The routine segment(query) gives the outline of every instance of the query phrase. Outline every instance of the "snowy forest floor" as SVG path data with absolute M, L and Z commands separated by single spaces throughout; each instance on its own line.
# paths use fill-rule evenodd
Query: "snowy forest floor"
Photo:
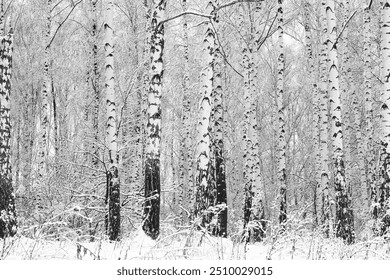
M 105 237 L 97 238 L 94 242 L 82 241 L 78 238 L 62 236 L 56 239 L 45 237 L 37 231 L 35 237 L 29 238 L 21 234 L 5 240 L 0 240 L 0 259 L 36 260 L 59 259 L 76 260 L 74 259 L 139 260 L 153 259 L 162 260 L 173 260 L 186 259 L 201 260 L 205 259 L 214 260 L 263 260 L 268 259 L 277 260 L 298 259 L 315 260 L 374 259 L 379 260 L 390 259 L 390 241 L 382 237 L 368 237 L 362 238 L 352 245 L 346 245 L 341 239 L 333 238 L 324 238 L 322 234 L 303 227 L 292 227 L 282 234 L 270 233 L 262 243 L 246 244 L 227 238 L 217 238 L 189 228 L 178 230 L 173 227 L 166 228 L 157 240 L 153 240 L 146 236 L 140 228 L 134 231 L 127 237 L 120 241 L 110 243 Z

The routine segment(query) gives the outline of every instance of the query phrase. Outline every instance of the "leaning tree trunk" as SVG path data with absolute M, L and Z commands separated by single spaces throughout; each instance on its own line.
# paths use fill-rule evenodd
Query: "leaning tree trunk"
M 336 20 L 334 6 L 334 0 L 327 0 L 327 5 L 326 9 L 328 30 L 328 58 L 330 101 L 330 105 L 332 141 L 334 172 L 334 180 L 336 211 L 335 223 L 336 225 L 336 237 L 342 237 L 348 244 L 353 243 L 355 238 L 352 209 L 350 203 L 350 199 L 345 178 L 344 154 L 343 147 L 343 136 L 341 110 L 339 83 L 337 44 L 337 37 Z
M 3 239 L 7 237 L 11 237 L 15 235 L 17 231 L 17 225 L 15 203 L 15 197 L 12 182 L 11 159 L 10 161 L 11 151 L 10 147 L 11 139 L 10 110 L 11 77 L 13 42 L 13 35 L 11 31 L 6 35 L 2 32 L 0 35 L 0 114 L 0 193 L 0 238 Z M 2 27 L 3 23 L 1 20 L 0 24 Z
M 286 167 L 286 149 L 285 126 L 285 119 L 283 99 L 284 85 L 284 65 L 285 61 L 284 56 L 284 46 L 283 37 L 284 33 L 283 26 L 283 0 L 278 0 L 278 27 L 277 25 L 278 33 L 278 55 L 277 78 L 277 95 L 278 123 L 278 149 L 279 153 L 278 162 L 278 176 L 280 196 L 279 213 L 279 222 L 283 227 L 287 221 L 287 196 Z
M 107 142 L 109 157 L 109 162 L 106 175 L 107 179 L 106 204 L 108 204 L 108 220 L 106 225 L 109 238 L 111 241 L 119 240 L 120 228 L 120 186 L 118 172 L 118 159 L 117 136 L 116 114 L 115 91 L 114 62 L 114 43 L 113 20 L 113 1 L 108 1 L 106 13 L 106 21 L 104 25 L 105 35 L 105 41 L 104 45 L 105 51 L 105 80 L 106 98 L 107 120 L 106 126 Z
M 151 22 L 150 52 L 151 60 L 149 78 L 149 89 L 147 117 L 147 139 L 146 150 L 145 173 L 145 191 L 144 218 L 143 231 L 153 239 L 158 237 L 160 230 L 160 193 L 161 189 L 160 182 L 160 161 L 161 121 L 161 101 L 163 70 L 164 31 L 164 24 L 160 24 L 164 17 L 167 0 L 154 0 Z
M 382 35 L 381 40 L 382 72 L 382 80 L 383 84 L 381 100 L 382 104 L 381 109 L 381 147 L 380 170 L 380 179 L 379 192 L 380 216 L 382 219 L 382 223 L 381 234 L 385 234 L 388 230 L 390 225 L 390 218 L 387 212 L 389 208 L 388 204 L 390 188 L 390 1 L 383 1 L 382 7 L 382 20 L 381 31 Z

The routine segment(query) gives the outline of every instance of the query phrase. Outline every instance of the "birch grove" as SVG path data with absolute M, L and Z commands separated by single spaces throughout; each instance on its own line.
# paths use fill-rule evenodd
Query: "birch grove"
M 148 258 L 190 259 L 221 246 L 218 258 L 245 258 L 258 254 L 267 259 L 303 256 L 310 259 L 341 255 L 329 251 L 342 247 L 346 256 L 361 258 L 375 254 L 371 243 L 381 249 L 389 233 L 390 85 L 390 1 L 278 0 L 206 0 L 157 0 L 63 1 L 59 0 L 21 1 L 3 0 L 1 4 L 0 29 L 0 241 L 21 239 L 54 242 L 74 242 L 77 258 L 103 258 L 99 250 L 87 246 L 108 243 L 117 249 L 117 244 L 138 244 L 140 239 L 153 247 Z M 133 258 L 134 248 L 119 253 L 121 258 Z M 329 246 L 340 243 L 352 247 Z M 314 250 L 317 244 L 325 253 Z M 198 249 L 210 245 L 210 250 Z

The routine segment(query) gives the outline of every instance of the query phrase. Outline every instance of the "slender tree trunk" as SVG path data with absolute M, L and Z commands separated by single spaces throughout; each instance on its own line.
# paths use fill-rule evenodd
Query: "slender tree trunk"
M 41 92 L 41 123 L 40 128 L 41 132 L 38 150 L 38 169 L 37 176 L 35 184 L 35 195 L 36 211 L 39 213 L 43 208 L 43 191 L 45 188 L 46 183 L 47 167 L 47 161 L 49 122 L 49 98 L 48 96 L 51 91 L 50 65 L 51 55 L 50 39 L 51 33 L 51 18 L 52 0 L 46 0 L 46 21 L 45 46 L 43 68 L 43 82 Z
M 213 70 L 213 94 L 214 124 L 213 131 L 214 129 L 213 146 L 215 169 L 215 184 L 216 192 L 215 203 L 216 225 L 213 232 L 214 235 L 223 237 L 227 237 L 227 199 L 226 178 L 225 169 L 224 146 L 224 134 L 223 132 L 224 116 L 223 90 L 222 85 L 222 75 L 223 59 L 218 42 L 215 46 Z M 218 20 L 215 21 L 218 25 Z
M 328 155 L 328 100 L 327 77 L 327 37 L 326 6 L 326 2 L 322 0 L 321 7 L 321 16 L 322 41 L 320 55 L 320 84 L 319 88 L 321 96 L 320 100 L 320 131 L 321 175 L 321 190 L 319 194 L 320 200 L 320 211 L 319 222 L 324 228 L 325 235 L 329 237 L 333 227 L 330 220 L 329 186 L 329 178 Z
M 351 119 L 354 117 L 353 110 L 350 104 L 354 105 L 354 98 L 355 93 L 353 84 L 350 83 L 351 65 L 351 59 L 348 44 L 349 27 L 346 26 L 340 39 L 341 58 L 341 65 L 340 70 L 341 74 L 340 78 L 341 82 L 340 84 L 341 96 L 341 113 L 343 117 L 343 141 L 345 153 L 344 159 L 346 188 L 349 189 L 351 188 L 353 166 L 352 147 L 352 141 L 354 130 L 354 125 Z M 349 0 L 344 0 L 339 3 L 343 17 L 343 24 L 347 24 L 349 17 Z
M 341 237 L 349 244 L 354 242 L 355 237 L 353 221 L 353 215 L 350 198 L 345 179 L 344 152 L 343 149 L 343 138 L 340 95 L 339 84 L 338 62 L 337 49 L 337 44 L 336 40 L 337 36 L 336 22 L 334 6 L 334 0 L 327 0 L 327 5 L 326 9 L 328 28 L 328 58 L 330 101 L 331 108 L 330 109 L 331 116 L 333 157 L 334 167 L 334 181 L 336 205 L 336 236 Z
M 363 52 L 364 62 L 364 84 L 365 106 L 366 128 L 365 146 L 366 152 L 366 161 L 367 183 L 366 190 L 368 193 L 368 207 L 371 208 L 371 216 L 376 220 L 378 216 L 377 197 L 377 193 L 375 181 L 374 145 L 373 136 L 373 110 L 372 103 L 373 105 L 372 82 L 372 57 L 371 53 L 372 47 L 372 39 L 371 16 L 371 10 L 367 7 L 364 11 L 364 48 Z
M 279 154 L 278 161 L 278 176 L 280 196 L 279 215 L 279 222 L 283 227 L 287 221 L 287 189 L 286 166 L 286 149 L 285 126 L 285 117 L 283 99 L 284 87 L 284 65 L 285 61 L 284 54 L 284 43 L 283 37 L 284 33 L 283 26 L 283 0 L 278 0 L 278 50 L 277 85 L 277 97 L 278 119 L 278 144 L 278 150 Z
M 160 181 L 160 158 L 161 122 L 161 96 L 163 72 L 164 29 L 164 25 L 159 23 L 164 19 L 167 0 L 153 0 L 153 9 L 151 21 L 151 30 L 150 53 L 151 57 L 148 104 L 148 111 L 146 156 L 145 167 L 145 191 L 144 220 L 143 229 L 147 235 L 154 239 L 158 237 L 160 230 L 160 194 L 161 190 Z
M 116 114 L 115 91 L 114 60 L 114 43 L 113 20 L 113 1 L 108 1 L 106 13 L 106 21 L 104 25 L 105 35 L 105 79 L 106 97 L 107 119 L 106 127 L 108 151 L 109 155 L 109 162 L 107 170 L 107 187 L 106 204 L 108 204 L 108 219 L 107 232 L 111 241 L 119 240 L 120 230 L 120 186 L 118 172 L 118 159 L 117 136 Z
M 22 185 L 24 189 L 26 194 L 24 198 L 26 201 L 25 205 L 27 210 L 26 212 L 27 216 L 31 214 L 32 210 L 33 202 L 33 198 L 31 186 L 32 181 L 31 174 L 32 168 L 33 150 L 35 135 L 36 120 L 37 98 L 36 99 L 37 94 L 33 86 L 31 84 L 31 90 L 29 87 L 25 90 L 23 106 L 23 111 L 26 112 L 25 117 L 23 120 L 22 145 Z
M 140 182 L 140 191 L 144 197 L 145 193 L 145 171 L 147 137 L 148 107 L 148 102 L 150 78 L 149 67 L 150 69 L 150 59 L 151 43 L 150 41 L 152 32 L 152 23 L 151 19 L 152 11 L 148 0 L 143 0 L 143 4 L 145 13 L 145 32 L 146 34 L 144 39 L 143 58 L 144 63 L 143 66 L 143 85 L 142 92 L 140 97 L 141 107 L 141 151 L 139 159 L 141 163 Z
M 190 152 L 191 146 L 190 118 L 191 110 L 191 105 L 189 89 L 189 49 L 188 26 L 188 20 L 187 16 L 183 16 L 183 32 L 184 54 L 184 69 L 182 86 L 183 84 L 183 95 L 182 104 L 183 108 L 181 122 L 181 126 L 184 132 L 181 138 L 180 149 L 181 149 L 179 174 L 180 178 L 179 195 L 179 204 L 181 207 L 180 214 L 181 220 L 183 223 L 190 217 L 185 217 L 186 208 L 189 209 L 188 207 L 190 200 L 192 189 L 192 183 L 190 178 L 191 174 L 191 162 L 190 160 L 192 156 Z M 183 10 L 187 11 L 188 7 L 187 0 L 182 0 Z
M 380 179 L 379 192 L 378 194 L 379 198 L 380 216 L 382 219 L 381 234 L 385 234 L 387 232 L 390 225 L 390 218 L 387 213 L 390 188 L 390 1 L 383 1 L 381 6 L 382 12 L 382 20 L 381 31 L 382 35 L 381 39 L 382 73 L 382 79 L 383 85 L 382 92 L 381 121 L 381 147 L 380 170 Z
M 15 235 L 17 231 L 17 224 L 15 204 L 15 196 L 12 183 L 11 156 L 11 146 L 10 148 L 11 138 L 10 111 L 11 77 L 12 62 L 13 42 L 13 35 L 11 31 L 4 35 L 3 22 L 1 19 L 0 24 L 2 28 L 0 36 L 0 85 L 1 83 L 0 92 L 0 238 L 2 239 Z M 3 18 L 3 10 L 0 11 Z
M 313 159 L 314 165 L 314 197 L 315 195 L 313 206 L 313 220 L 315 225 L 318 225 L 317 202 L 317 195 L 320 188 L 321 178 L 320 167 L 321 163 L 320 146 L 320 107 L 319 109 L 320 99 L 319 88 L 318 88 L 314 54 L 313 55 L 312 38 L 312 33 L 310 25 L 310 5 L 308 1 L 306 1 L 304 6 L 305 10 L 305 24 L 306 46 L 306 51 L 308 59 L 308 69 L 310 74 L 313 111 L 312 110 L 313 128 L 313 145 L 314 155 Z
M 253 66 L 253 61 L 252 54 L 251 50 L 247 47 L 248 42 L 243 42 L 243 56 L 244 78 L 244 105 L 245 109 L 244 114 L 243 139 L 244 143 L 244 152 L 243 156 L 244 162 L 243 174 L 244 186 L 244 205 L 243 209 L 244 219 L 244 230 L 246 237 L 246 242 L 248 242 L 250 238 L 251 229 L 249 228 L 249 224 L 253 216 L 252 214 L 254 193 L 252 189 L 252 177 L 253 164 L 251 152 L 251 148 L 252 144 L 250 136 L 251 98 L 251 79 L 253 79 L 251 69 Z
M 90 87 L 92 94 L 92 132 L 93 137 L 92 146 L 92 164 L 94 169 L 98 169 L 99 161 L 99 150 L 98 146 L 99 136 L 99 120 L 98 122 L 99 114 L 100 95 L 101 90 L 100 85 L 100 72 L 99 68 L 98 45 L 98 27 L 96 6 L 97 4 L 97 0 L 91 0 L 92 10 L 92 18 L 91 41 L 92 55 L 91 59 L 92 63 L 92 68 L 90 80 Z

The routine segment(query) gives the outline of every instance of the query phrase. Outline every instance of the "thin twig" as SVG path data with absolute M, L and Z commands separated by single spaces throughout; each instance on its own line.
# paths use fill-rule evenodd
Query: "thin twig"
M 83 0 L 81 0 L 75 4 L 74 5 L 68 14 L 65 18 L 59 25 L 56 30 L 52 38 L 49 43 L 46 47 L 47 48 L 49 48 L 51 45 L 57 34 L 59 30 L 69 17 L 73 11 Z

